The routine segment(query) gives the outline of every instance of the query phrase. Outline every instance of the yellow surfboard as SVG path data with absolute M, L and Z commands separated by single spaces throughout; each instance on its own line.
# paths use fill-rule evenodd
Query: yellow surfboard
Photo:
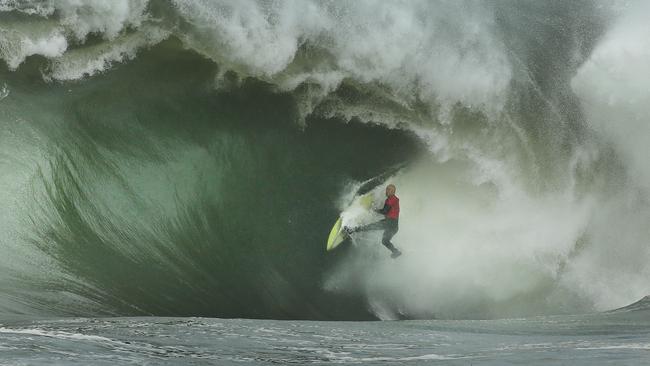
M 327 251 L 331 251 L 340 245 L 348 236 L 346 232 L 342 230 L 342 218 L 340 216 L 330 231 L 327 243 Z M 368 209 L 370 208 L 373 202 L 373 196 L 372 192 L 370 192 L 365 194 L 358 198 L 360 204 L 363 208 Z M 357 201 L 355 199 L 353 202 Z

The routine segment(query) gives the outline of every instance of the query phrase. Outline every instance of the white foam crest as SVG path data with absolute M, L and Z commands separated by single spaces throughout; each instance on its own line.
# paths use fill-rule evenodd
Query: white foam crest
M 503 46 L 492 33 L 494 26 L 494 15 L 491 10 L 479 3 L 414 1 L 410 2 L 363 1 L 326 3 L 313 1 L 288 1 L 268 3 L 250 0 L 244 1 L 189 1 L 175 0 L 175 4 L 179 12 L 195 29 L 189 35 L 178 35 L 190 46 L 228 68 L 241 73 L 263 78 L 288 91 L 305 81 L 323 84 L 325 90 L 334 90 L 343 79 L 350 79 L 362 84 L 373 83 L 390 86 L 394 94 L 407 99 L 419 98 L 448 104 L 459 102 L 469 105 L 478 105 L 498 110 L 504 101 L 504 95 L 511 77 L 510 66 Z M 300 52 L 301 45 L 308 52 L 320 53 L 323 57 L 306 60 Z
M 55 10 L 50 4 L 41 2 L 29 2 L 21 0 L 0 0 L 0 12 L 6 12 L 15 11 L 30 15 L 36 15 L 46 17 L 53 14 Z
M 18 3 L 4 0 L 2 9 L 18 11 L 47 18 L 27 25 L 41 30 L 38 38 L 25 32 L 18 37 L 0 37 L 9 51 L 0 54 L 14 70 L 29 56 L 37 54 L 50 58 L 58 58 L 68 51 L 68 43 L 83 44 L 90 33 L 100 35 L 109 42 L 119 42 L 127 28 L 139 33 L 145 24 L 161 23 L 183 41 L 187 47 L 215 60 L 222 68 L 247 76 L 257 77 L 277 85 L 280 90 L 291 91 L 306 83 L 318 85 L 320 89 L 304 108 L 309 114 L 320 101 L 346 80 L 362 85 L 383 86 L 388 97 L 402 103 L 419 100 L 448 107 L 458 102 L 491 111 L 499 111 L 504 104 L 511 75 L 511 69 L 504 46 L 495 33 L 495 15 L 493 9 L 480 3 L 468 2 L 431 2 L 422 0 L 407 2 L 366 0 L 353 2 L 283 1 L 173 0 L 172 5 L 187 24 L 179 25 L 172 19 L 151 19 L 147 0 L 128 1 L 76 0 Z M 102 68 L 108 63 L 128 61 L 127 52 L 119 52 L 121 56 L 101 54 L 64 78 L 82 77 Z
M 5 60 L 10 69 L 15 70 L 28 57 L 34 55 L 40 55 L 46 57 L 57 57 L 62 55 L 68 47 L 68 43 L 61 29 L 56 28 L 50 32 L 42 34 L 32 34 L 24 33 L 18 30 L 4 29 L 0 25 L 0 58 Z
M 113 0 L 109 1 L 99 0 L 57 0 L 51 2 L 51 6 L 60 14 L 61 22 L 66 28 L 70 32 L 79 40 L 83 40 L 91 33 L 98 33 L 108 39 L 112 39 L 116 37 L 127 27 L 131 26 L 138 27 L 142 21 L 149 0 Z
M 50 59 L 61 57 L 68 49 L 70 43 L 75 42 L 83 43 L 89 34 L 98 34 L 110 41 L 114 40 L 128 27 L 139 27 L 146 18 L 147 0 L 118 0 L 109 2 L 100 0 L 60 0 L 45 2 L 23 2 L 19 3 L 9 2 L 0 3 L 0 11 L 18 11 L 31 15 L 43 17 L 48 19 L 35 18 L 35 21 L 9 22 L 0 26 L 0 58 L 6 61 L 10 69 L 16 69 L 24 62 L 27 57 L 34 55 L 40 55 Z M 110 61 L 121 61 L 128 59 L 123 51 L 121 57 L 101 55 L 94 61 L 95 66 L 86 65 L 85 69 L 96 69 Z M 81 76 L 89 73 L 80 71 L 76 73 Z M 119 42 L 114 47 L 121 47 Z
M 110 43 L 102 43 L 92 47 L 87 47 L 71 51 L 66 53 L 60 57 L 53 59 L 48 71 L 45 75 L 47 79 L 62 80 L 73 80 L 80 79 L 84 77 L 91 76 L 109 69 L 114 63 L 118 63 L 133 59 L 141 49 L 154 45 L 162 41 L 168 37 L 169 33 L 156 27 L 148 26 L 144 26 L 139 32 L 121 37 Z
M 204 0 L 188 1 L 174 0 L 174 4 L 179 11 L 196 29 L 195 38 L 184 37 L 193 47 L 214 59 L 238 70 L 245 69 L 254 76 L 272 75 L 281 71 L 292 61 L 299 44 L 298 36 L 306 32 L 302 26 L 314 26 L 325 20 L 316 11 L 316 6 L 310 2 L 294 1 L 275 2 L 265 4 L 250 0 L 238 1 L 220 1 Z

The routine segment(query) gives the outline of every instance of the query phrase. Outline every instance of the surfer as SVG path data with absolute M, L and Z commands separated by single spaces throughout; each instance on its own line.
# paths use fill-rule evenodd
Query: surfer
M 350 228 L 346 227 L 344 230 L 349 234 L 362 231 L 383 230 L 382 244 L 392 252 L 391 258 L 397 258 L 402 254 L 400 250 L 395 247 L 391 242 L 392 237 L 397 233 L 398 229 L 399 214 L 400 210 L 399 203 L 399 198 L 395 195 L 396 191 L 395 185 L 389 184 L 386 188 L 385 194 L 387 198 L 382 209 L 376 210 L 379 213 L 385 216 L 384 219 L 374 223 L 354 228 Z

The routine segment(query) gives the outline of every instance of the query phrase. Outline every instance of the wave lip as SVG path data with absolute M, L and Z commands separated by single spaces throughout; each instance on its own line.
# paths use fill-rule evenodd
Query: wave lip
M 616 309 L 609 311 L 609 313 L 627 312 L 631 312 L 644 311 L 650 310 L 650 295 L 647 295 L 638 301 L 626 306 Z

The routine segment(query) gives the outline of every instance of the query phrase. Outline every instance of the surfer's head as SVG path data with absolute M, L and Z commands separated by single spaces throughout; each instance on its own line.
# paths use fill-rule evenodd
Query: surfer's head
M 386 196 L 388 197 L 395 194 L 396 190 L 396 189 L 395 185 L 391 184 L 389 184 L 386 188 Z

